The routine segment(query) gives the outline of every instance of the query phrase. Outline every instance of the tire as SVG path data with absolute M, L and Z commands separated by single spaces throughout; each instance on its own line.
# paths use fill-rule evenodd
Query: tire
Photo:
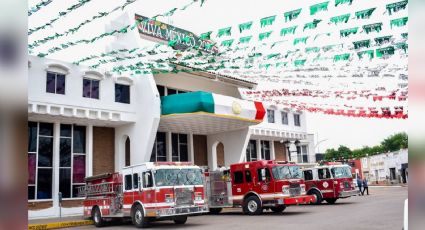
M 272 212 L 273 211 L 275 213 L 279 213 L 283 212 L 286 208 L 286 206 L 284 205 L 281 206 L 273 207 L 270 208 Z
M 133 208 L 131 218 L 132 216 L 132 221 L 133 225 L 134 225 L 138 228 L 143 228 L 147 227 L 149 223 L 147 219 L 144 216 L 144 214 L 142 206 L 138 204 Z
M 243 207 L 243 211 L 245 214 L 252 215 L 258 215 L 262 213 L 263 211 L 262 206 L 261 208 L 261 203 L 260 199 L 256 196 L 249 196 L 244 200 Z
M 322 203 L 323 199 L 319 191 L 315 190 L 310 190 L 312 191 L 308 193 L 311 195 L 315 195 L 316 199 L 316 201 L 312 204 L 318 205 Z
M 92 220 L 94 221 L 94 225 L 97 227 L 103 227 L 105 223 L 105 222 L 101 216 L 101 214 L 100 210 L 98 206 L 97 206 L 92 209 Z
M 179 216 L 174 218 L 174 223 L 180 225 L 181 225 L 185 224 L 187 220 L 187 216 Z
M 222 210 L 222 208 L 210 208 L 209 211 L 209 213 L 215 215 L 219 214 Z
M 335 203 L 337 200 L 337 198 L 329 198 L 324 200 L 329 204 L 335 204 Z

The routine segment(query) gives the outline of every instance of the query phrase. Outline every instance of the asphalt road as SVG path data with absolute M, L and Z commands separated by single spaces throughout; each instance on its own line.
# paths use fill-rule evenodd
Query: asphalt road
M 370 187 L 370 196 L 361 196 L 338 200 L 334 205 L 323 204 L 318 206 L 312 205 L 290 206 L 281 214 L 277 214 L 270 212 L 266 212 L 260 216 L 250 216 L 244 215 L 237 209 L 228 210 L 218 215 L 207 215 L 194 217 L 190 217 L 185 225 L 176 225 L 171 221 L 153 222 L 148 229 L 195 229 L 216 230 L 221 229 L 225 230 L 240 229 L 292 229 L 296 230 L 327 229 L 354 229 L 358 230 L 363 229 L 382 229 L 389 230 L 394 229 L 401 230 L 403 225 L 403 209 L 404 201 L 408 195 L 408 191 L 406 187 L 381 187 L 383 188 Z M 106 230 L 113 229 L 136 229 L 130 224 L 115 224 L 101 228 Z M 85 226 L 71 229 L 94 229 L 94 226 Z

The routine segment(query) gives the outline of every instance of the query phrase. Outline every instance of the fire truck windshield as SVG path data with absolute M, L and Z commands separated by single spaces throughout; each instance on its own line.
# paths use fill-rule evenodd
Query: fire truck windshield
M 334 167 L 330 169 L 334 178 L 348 178 L 352 177 L 350 167 Z
M 160 169 L 156 170 L 154 175 L 155 181 L 156 186 L 167 186 L 190 185 L 202 185 L 203 183 L 201 170 L 192 168 L 193 169 Z
M 274 166 L 272 169 L 272 171 L 274 179 L 278 180 L 287 179 L 300 179 L 302 178 L 302 174 L 301 170 L 299 166 Z

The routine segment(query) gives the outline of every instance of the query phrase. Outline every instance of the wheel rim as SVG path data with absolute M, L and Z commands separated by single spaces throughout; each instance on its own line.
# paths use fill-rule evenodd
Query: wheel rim
M 95 211 L 94 217 L 94 221 L 97 223 L 101 222 L 100 221 L 100 215 L 99 211 Z
M 248 203 L 248 210 L 251 212 L 256 212 L 256 211 L 258 207 L 257 203 L 253 200 L 250 200 Z
M 135 215 L 135 217 L 136 223 L 140 224 L 142 221 L 142 214 L 140 210 L 136 210 Z

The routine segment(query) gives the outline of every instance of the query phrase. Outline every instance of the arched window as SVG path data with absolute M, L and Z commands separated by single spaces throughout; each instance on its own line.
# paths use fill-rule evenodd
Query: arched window
M 127 137 L 125 143 L 125 166 L 130 166 L 130 141 L 129 137 Z

